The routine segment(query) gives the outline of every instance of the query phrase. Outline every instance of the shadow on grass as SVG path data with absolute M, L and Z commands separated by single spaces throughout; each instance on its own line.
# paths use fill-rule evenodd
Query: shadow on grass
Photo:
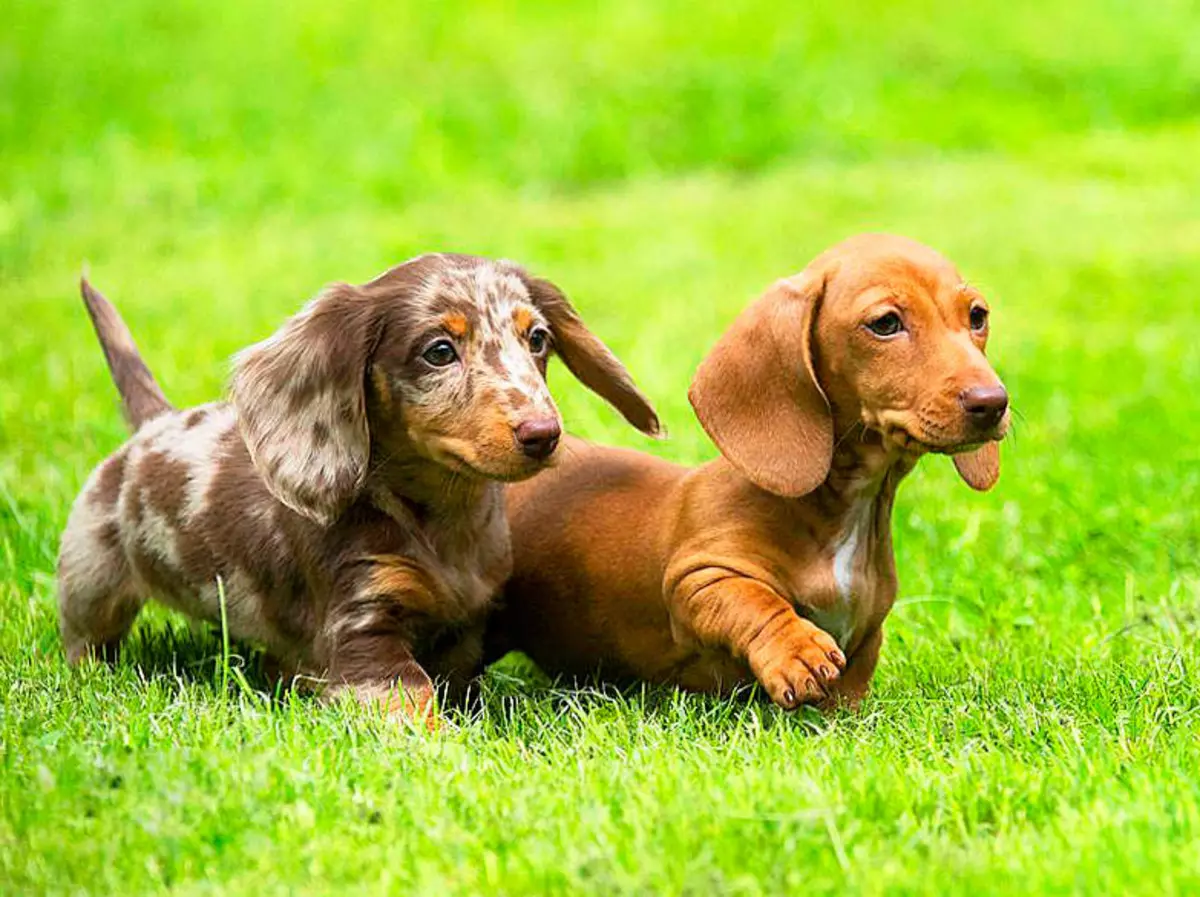
M 752 724 L 765 730 L 779 726 L 819 733 L 843 715 L 839 712 L 827 716 L 808 706 L 792 713 L 776 707 L 757 685 L 740 686 L 723 695 L 694 694 L 672 686 L 640 682 L 614 683 L 590 676 L 550 678 L 526 656 L 515 651 L 489 667 L 472 688 L 470 699 L 458 709 L 464 720 L 482 724 L 498 736 L 526 733 L 532 717 L 551 726 L 573 717 L 583 723 L 620 720 L 629 724 L 684 725 L 717 731 Z
M 285 674 L 265 651 L 249 643 L 231 642 L 226 656 L 219 628 L 180 620 L 156 620 L 151 622 L 140 621 L 128 638 L 122 643 L 117 664 L 134 668 L 147 680 L 168 680 L 209 688 L 218 694 L 222 687 L 248 689 L 278 705 L 289 691 L 305 697 L 312 696 L 313 690 L 294 685 L 291 676 Z
M 592 677 L 551 679 L 523 654 L 513 652 L 487 668 L 458 700 L 447 700 L 444 692 L 441 704 L 446 721 L 459 726 L 478 727 L 494 738 L 519 738 L 524 741 L 561 740 L 564 722 L 576 721 L 580 725 L 612 724 L 701 727 L 714 734 L 750 724 L 768 731 L 776 727 L 820 733 L 826 730 L 833 719 L 807 707 L 791 714 L 775 707 L 758 687 L 745 685 L 724 696 L 688 693 L 672 687 L 642 683 L 615 684 Z M 132 668 L 145 680 L 197 686 L 219 697 L 222 688 L 248 690 L 276 709 L 297 697 L 317 708 L 318 683 L 285 675 L 264 650 L 247 643 L 231 643 L 227 659 L 218 628 L 153 613 L 153 619 L 141 620 L 122 647 L 117 666 Z

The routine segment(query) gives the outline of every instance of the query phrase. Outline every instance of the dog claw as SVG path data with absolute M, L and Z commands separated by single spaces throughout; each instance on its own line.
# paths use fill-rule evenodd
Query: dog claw
M 803 703 L 817 703 L 825 699 L 827 692 L 839 678 L 840 673 L 836 666 L 835 652 L 840 657 L 840 652 L 830 636 L 810 622 L 796 617 L 787 631 L 776 633 L 773 639 L 757 648 L 748 658 L 753 671 L 777 705 L 788 711 Z

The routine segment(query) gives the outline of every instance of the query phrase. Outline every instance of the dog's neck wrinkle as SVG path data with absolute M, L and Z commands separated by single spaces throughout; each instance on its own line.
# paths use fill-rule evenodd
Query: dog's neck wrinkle
M 464 619 L 480 613 L 512 571 L 511 543 L 505 518 L 502 485 L 492 480 L 457 475 L 432 461 L 411 460 L 384 465 L 367 483 L 367 493 L 372 505 L 418 539 L 437 561 L 430 568 L 450 594 L 455 596 Z
M 870 438 L 872 434 L 860 434 L 861 439 L 851 431 L 843 438 L 839 438 L 827 478 L 812 496 L 823 506 L 829 509 L 833 518 L 839 521 L 839 533 L 864 524 L 864 517 L 871 518 L 870 533 L 881 534 L 890 531 L 890 519 L 895 493 L 899 483 L 912 468 L 912 464 L 900 456 L 885 449 L 880 441 Z
M 480 513 L 491 509 L 498 485 L 483 478 L 455 473 L 439 463 L 416 457 L 390 459 L 373 472 L 368 485 L 377 505 L 389 503 L 386 496 L 390 496 L 419 521 L 474 521 Z M 388 516 L 396 516 L 387 507 L 380 507 Z

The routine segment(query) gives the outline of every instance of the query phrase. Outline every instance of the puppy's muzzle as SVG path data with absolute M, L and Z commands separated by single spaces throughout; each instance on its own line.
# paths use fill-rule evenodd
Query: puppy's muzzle
M 523 454 L 535 461 L 545 461 L 555 450 L 561 436 L 561 425 L 555 418 L 541 418 L 524 421 L 514 429 L 514 437 Z

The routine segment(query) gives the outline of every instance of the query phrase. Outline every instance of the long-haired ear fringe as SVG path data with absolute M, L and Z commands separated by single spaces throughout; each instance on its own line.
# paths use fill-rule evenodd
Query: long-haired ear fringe
M 327 526 L 335 520 L 355 498 L 363 486 L 369 462 L 370 440 L 366 410 L 365 375 L 377 319 L 372 303 L 354 287 L 342 284 L 327 289 L 268 339 L 244 350 L 236 359 L 231 391 L 241 431 L 256 469 L 276 499 L 301 514 Z

